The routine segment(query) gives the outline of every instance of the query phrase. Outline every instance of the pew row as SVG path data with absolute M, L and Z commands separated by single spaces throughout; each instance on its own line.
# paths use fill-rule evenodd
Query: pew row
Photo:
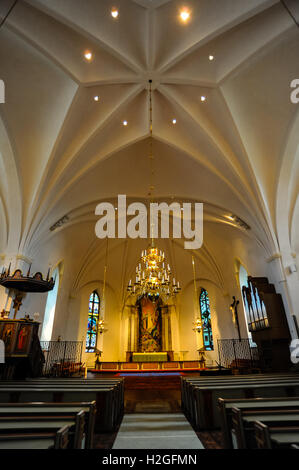
M 0 427 L 2 422 L 14 422 L 18 421 L 27 422 L 41 422 L 45 421 L 50 422 L 65 420 L 73 420 L 76 415 L 84 413 L 84 422 L 77 425 L 79 437 L 74 440 L 82 443 L 75 448 L 82 448 L 83 439 L 79 439 L 82 433 L 84 436 L 85 448 L 89 449 L 93 448 L 94 433 L 96 410 L 96 404 L 94 400 L 93 402 L 69 403 L 10 403 L 0 404 Z
M 295 412 L 299 409 L 299 397 L 290 397 L 288 398 L 265 398 L 243 399 L 227 399 L 219 398 L 218 403 L 221 423 L 221 427 L 223 442 L 223 447 L 228 449 L 233 447 L 232 431 L 233 427 L 233 421 L 232 417 L 234 408 L 241 411 L 244 416 L 251 416 L 255 414 L 265 414 L 272 415 L 276 413 Z M 244 441 L 245 437 L 242 435 L 240 439 L 240 446 Z
M 299 379 L 299 374 L 277 374 L 273 375 L 269 374 L 252 375 L 240 376 L 240 375 L 228 377 L 226 376 L 217 378 L 211 377 L 181 378 L 181 385 L 182 407 L 183 411 L 187 414 L 191 414 L 192 416 L 193 396 L 192 389 L 196 386 L 223 385 L 227 385 L 241 383 L 253 383 L 274 382 L 285 382 L 290 380 Z
M 6 434 L 0 435 L 0 450 L 32 449 L 66 449 L 68 445 L 69 439 L 69 426 L 64 426 L 63 428 L 59 429 L 55 432 L 36 433 L 24 434 L 20 433 L 10 434 Z
M 297 426 L 291 427 L 282 427 L 274 428 L 270 427 L 265 424 L 260 422 L 256 422 L 254 426 L 255 426 L 255 437 L 258 449 L 282 449 L 291 448 L 292 445 L 299 445 L 299 427 L 297 422 Z
M 220 427 L 219 413 L 217 407 L 217 402 L 218 398 L 233 398 L 276 397 L 283 397 L 299 395 L 299 378 L 298 374 L 283 374 L 272 376 L 268 375 L 223 377 L 220 380 L 213 378 L 182 379 L 182 403 L 183 409 L 187 417 L 196 429 L 212 429 Z
M 43 381 L 3 382 L 0 383 L 0 403 L 5 403 L 32 402 L 37 401 L 61 403 L 69 402 L 96 401 L 96 410 L 95 430 L 99 432 L 104 431 L 111 431 L 115 429 L 120 422 L 123 414 L 124 401 L 123 394 L 123 379 L 115 381 L 104 381 L 98 380 L 93 384 L 89 380 L 74 382 L 70 379 L 65 379 L 65 381 L 51 381 L 47 380 Z
M 257 448 L 257 443 L 255 433 L 255 423 L 260 422 L 272 429 L 270 430 L 279 429 L 281 431 L 286 429 L 291 429 L 299 426 L 299 408 L 292 410 L 274 409 L 256 413 L 248 412 L 247 413 L 237 408 L 232 408 L 232 439 L 234 444 L 233 447 L 237 449 L 253 449 Z

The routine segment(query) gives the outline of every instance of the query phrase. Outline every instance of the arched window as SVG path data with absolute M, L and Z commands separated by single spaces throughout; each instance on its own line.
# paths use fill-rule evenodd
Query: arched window
M 202 322 L 203 334 L 204 346 L 205 350 L 209 351 L 214 349 L 213 340 L 211 321 L 210 303 L 208 293 L 205 289 L 202 288 L 199 301 L 200 301 L 200 309 Z
M 52 337 L 52 333 L 55 315 L 56 304 L 59 285 L 60 278 L 59 273 L 59 266 L 54 271 L 52 276 L 55 280 L 55 285 L 53 289 L 48 293 L 43 323 L 41 337 L 41 341 L 51 341 Z
M 99 296 L 95 290 L 90 296 L 89 301 L 89 312 L 87 328 L 86 343 L 86 348 L 85 352 L 94 352 L 96 347 L 97 339 L 97 335 L 99 315 L 100 301 Z

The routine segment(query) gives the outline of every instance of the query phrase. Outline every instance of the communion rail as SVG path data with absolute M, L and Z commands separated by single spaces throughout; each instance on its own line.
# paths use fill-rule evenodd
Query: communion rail
M 258 349 L 256 346 L 252 346 L 249 339 L 218 339 L 218 345 L 219 365 L 226 368 L 244 369 L 253 368 L 260 368 L 260 359 Z
M 83 343 L 82 341 L 41 341 L 41 347 L 45 357 L 45 361 L 43 371 L 43 375 L 49 377 L 65 377 L 75 375 L 82 375 L 83 373 L 82 355 Z

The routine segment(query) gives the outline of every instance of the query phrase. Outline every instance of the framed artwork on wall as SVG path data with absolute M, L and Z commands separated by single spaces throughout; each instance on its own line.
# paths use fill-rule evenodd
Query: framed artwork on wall
M 32 332 L 32 325 L 28 324 L 20 324 L 14 351 L 15 354 L 28 354 L 30 349 Z
M 5 322 L 2 327 L 1 338 L 5 345 L 5 351 L 6 355 L 12 354 L 14 350 L 17 335 L 18 325 L 16 322 Z

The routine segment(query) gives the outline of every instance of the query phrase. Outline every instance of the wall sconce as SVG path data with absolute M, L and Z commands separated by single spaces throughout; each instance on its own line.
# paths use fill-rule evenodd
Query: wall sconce
M 194 323 L 193 321 L 194 328 L 193 326 L 193 331 L 198 332 L 196 333 L 200 333 L 200 332 L 202 328 L 202 324 L 200 319 L 198 318 Z
M 101 334 L 105 332 L 106 331 L 104 325 L 104 321 L 103 319 L 99 319 L 98 324 L 98 333 Z

